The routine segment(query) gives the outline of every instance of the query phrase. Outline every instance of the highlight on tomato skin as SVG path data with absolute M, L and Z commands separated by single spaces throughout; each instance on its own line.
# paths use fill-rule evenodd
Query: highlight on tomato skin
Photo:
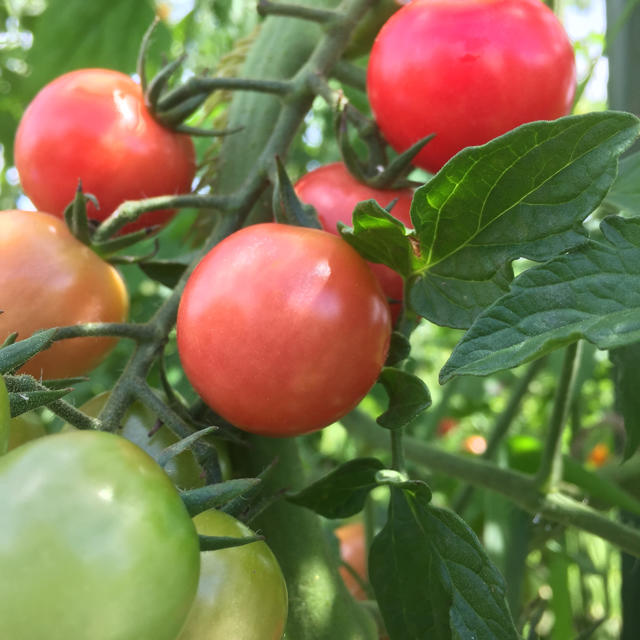
M 118 271 L 73 236 L 63 221 L 47 213 L 15 210 L 0 211 L 0 310 L 0 343 L 13 332 L 18 332 L 18 339 L 27 338 L 37 330 L 93 322 L 123 322 L 129 312 L 129 299 L 125 284 Z M 58 341 L 29 360 L 19 371 L 36 377 L 57 378 L 80 376 L 97 366 L 116 344 L 116 338 L 83 337 Z M 34 313 L 34 301 L 38 311 Z
M 98 199 L 99 210 L 89 201 L 88 214 L 90 218 L 101 221 L 110 215 L 122 202 L 155 196 L 189 193 L 196 169 L 194 145 L 190 137 L 170 130 L 156 121 L 145 105 L 141 87 L 130 77 L 120 72 L 107 69 L 92 68 L 75 70 L 60 76 L 42 88 L 24 112 L 16 133 L 14 156 L 22 188 L 37 209 L 61 216 L 74 195 L 80 182 L 85 193 L 90 193 Z M 145 213 L 135 222 L 125 226 L 122 232 L 129 232 L 149 226 L 166 224 L 174 214 L 175 210 L 159 210 Z
M 412 189 L 376 189 L 358 181 L 341 161 L 319 167 L 302 176 L 294 186 L 296 193 L 302 202 L 312 205 L 317 212 L 319 220 L 324 230 L 339 236 L 337 224 L 341 222 L 350 226 L 352 222 L 352 213 L 358 202 L 373 199 L 384 209 L 395 200 L 397 200 L 390 212 L 407 227 L 412 228 L 410 210 L 413 193 Z M 404 284 L 401 275 L 383 264 L 368 262 L 370 267 L 376 276 L 389 302 L 394 325 L 402 310 L 402 302 L 404 294 Z
M 178 309 L 177 328 L 178 351 L 186 376 L 204 401 L 215 411 L 240 429 L 269 436 L 292 436 L 320 429 L 334 422 L 355 407 L 374 384 L 384 364 L 389 346 L 391 327 L 389 307 L 376 279 L 364 260 L 344 240 L 321 230 L 271 223 L 248 226 L 228 236 L 205 256 L 188 280 Z
M 177 640 L 280 640 L 286 625 L 288 610 L 288 594 L 285 580 L 277 559 L 265 541 L 258 541 L 246 545 L 213 551 L 201 552 L 200 579 L 195 599 L 185 624 Z M 254 536 L 254 532 L 242 522 L 222 511 L 211 509 L 196 515 L 193 521 L 199 534 L 210 536 L 223 536 L 238 538 Z
M 551 10 L 540 0 L 413 0 L 394 13 L 379 32 L 372 49 L 367 70 L 367 93 L 375 119 L 384 137 L 396 151 L 401 152 L 431 133 L 436 135 L 416 157 L 414 164 L 435 173 L 455 154 L 466 147 L 483 144 L 522 124 L 537 120 L 552 120 L 568 114 L 571 110 L 576 86 L 576 71 L 574 50 L 563 26 Z

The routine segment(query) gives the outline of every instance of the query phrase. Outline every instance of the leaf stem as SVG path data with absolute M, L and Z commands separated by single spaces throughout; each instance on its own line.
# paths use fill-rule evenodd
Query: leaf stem
M 334 10 L 328 9 L 319 9 L 298 4 L 288 3 L 275 3 L 268 0 L 259 0 L 257 9 L 259 14 L 263 16 L 272 15 L 294 17 L 324 24 L 344 18 L 344 14 Z
M 501 494 L 535 517 L 540 517 L 563 525 L 576 527 L 607 540 L 635 557 L 640 557 L 640 531 L 608 517 L 588 506 L 558 492 L 543 494 L 534 483 L 532 477 L 512 470 L 502 468 L 493 463 L 479 459 L 464 458 L 447 452 L 406 435 L 404 441 L 407 459 L 434 472 L 458 478 L 479 487 Z M 368 415 L 356 410 L 345 416 L 341 421 L 351 434 L 369 444 L 383 449 L 387 449 L 387 436 Z
M 534 361 L 529 365 L 524 374 L 518 381 L 514 389 L 507 405 L 497 419 L 491 434 L 488 440 L 487 447 L 481 458 L 488 460 L 492 460 L 499 446 L 516 416 L 521 403 L 532 381 L 546 363 L 546 358 L 544 357 Z M 454 510 L 459 513 L 463 512 L 468 504 L 474 492 L 474 488 L 469 485 L 463 491 L 454 504 Z
M 582 345 L 581 341 L 576 341 L 566 348 L 562 369 L 557 389 L 547 435 L 539 467 L 534 480 L 536 486 L 545 491 L 551 491 L 557 486 L 562 477 L 562 437 L 572 401 L 581 355 Z

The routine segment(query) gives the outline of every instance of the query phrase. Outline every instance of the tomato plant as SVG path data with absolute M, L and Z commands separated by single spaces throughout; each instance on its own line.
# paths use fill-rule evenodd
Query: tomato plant
M 195 600 L 178 640 L 227 640 L 233 638 L 245 640 L 281 640 L 287 617 L 288 604 L 286 584 L 277 560 L 265 542 L 260 541 L 238 547 L 202 552 L 200 580 Z M 241 538 L 255 535 L 246 525 L 222 511 L 208 510 L 195 517 L 193 522 L 201 535 Z
M 435 136 L 417 156 L 415 163 L 430 171 L 437 171 L 449 158 L 467 146 L 483 144 L 517 126 L 535 120 L 554 119 L 567 114 L 571 108 L 575 89 L 575 66 L 573 49 L 564 28 L 549 8 L 539 0 L 415 0 L 398 10 L 381 29 L 372 48 L 367 74 L 367 92 L 375 118 L 384 136 L 396 150 L 402 151 L 421 138 L 435 132 Z
M 15 161 L 23 190 L 39 210 L 60 216 L 73 198 L 80 180 L 84 191 L 97 197 L 99 209 L 88 203 L 88 216 L 102 221 L 124 201 L 154 196 L 187 193 L 190 189 L 195 171 L 194 147 L 190 137 L 169 130 L 156 121 L 146 107 L 140 86 L 126 74 L 106 69 L 81 69 L 62 75 L 41 89 L 22 116 L 15 138 Z M 143 214 L 136 222 L 124 226 L 125 231 L 166 223 L 175 211 L 159 210 Z
M 208 405 L 239 428 L 272 436 L 291 436 L 328 426 L 356 406 L 377 379 L 386 358 L 390 336 L 390 312 L 379 285 L 363 259 L 343 240 L 320 230 L 264 222 L 235 232 L 211 250 L 192 273 L 180 302 L 177 325 L 178 350 L 187 377 Z
M 340 557 L 346 563 L 354 570 L 362 582 L 367 583 L 367 561 L 366 544 L 364 526 L 362 522 L 352 522 L 336 528 L 334 532 L 339 541 Z M 340 566 L 340 573 L 349 591 L 356 599 L 364 600 L 369 597 L 363 588 L 362 583 L 357 580 L 346 567 Z
M 158 425 L 158 418 L 148 407 L 137 401 L 129 407 L 122 420 L 118 434 L 137 445 L 152 457 L 156 459 L 163 450 L 176 443 L 178 439 L 166 425 Z M 192 488 L 203 484 L 202 470 L 196 461 L 192 452 L 187 450 L 172 458 L 163 469 L 179 488 Z M 110 392 L 103 392 L 82 405 L 81 410 L 91 416 L 96 417 L 104 406 L 110 396 Z
M 295 185 L 296 194 L 304 202 L 310 204 L 316 209 L 320 222 L 325 230 L 338 235 L 337 225 L 338 221 L 351 226 L 353 210 L 358 202 L 373 199 L 382 207 L 387 207 L 392 201 L 397 200 L 391 212 L 397 218 L 408 227 L 412 226 L 410 215 L 410 209 L 413 192 L 409 189 L 382 190 L 373 188 L 356 180 L 349 172 L 343 163 L 332 163 L 313 170 L 300 178 Z M 399 274 L 383 264 L 369 263 L 389 301 L 394 323 L 401 311 L 403 295 L 403 279 Z
M 0 309 L 4 310 L 0 317 L 0 341 L 15 331 L 21 339 L 29 336 L 36 330 L 87 322 L 123 322 L 128 312 L 128 296 L 124 282 L 117 271 L 74 237 L 62 221 L 46 213 L 11 210 L 0 212 Z M 83 337 L 59 341 L 27 362 L 20 371 L 37 377 L 58 378 L 81 375 L 97 365 L 116 342 L 111 338 Z
M 3 521 L 0 533 L 0 637 L 26 640 L 83 638 L 102 639 L 174 640 L 188 613 L 197 588 L 199 569 L 199 544 L 194 526 L 171 480 L 147 454 L 125 439 L 105 432 L 77 431 L 43 437 L 18 447 L 0 459 L 0 502 Z

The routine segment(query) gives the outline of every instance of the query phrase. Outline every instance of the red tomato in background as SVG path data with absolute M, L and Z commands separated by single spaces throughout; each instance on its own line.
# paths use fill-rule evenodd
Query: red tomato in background
M 318 168 L 304 175 L 295 185 L 296 192 L 301 201 L 311 205 L 316 209 L 320 222 L 325 230 L 338 235 L 337 223 L 342 222 L 348 225 L 352 225 L 352 212 L 356 205 L 362 201 L 373 199 L 382 207 L 387 207 L 393 200 L 398 199 L 390 212 L 407 227 L 412 228 L 410 209 L 413 192 L 409 189 L 389 190 L 375 189 L 360 182 L 351 175 L 343 163 L 333 163 Z M 369 263 L 390 303 L 394 324 L 402 309 L 403 289 L 403 279 L 397 272 L 382 264 Z
M 126 200 L 189 192 L 195 172 L 195 157 L 193 144 L 190 137 L 172 131 L 158 123 L 145 106 L 141 87 L 126 74 L 106 69 L 82 69 L 65 74 L 52 81 L 39 92 L 23 114 L 15 139 L 15 162 L 23 189 L 37 209 L 60 216 L 74 196 L 80 179 L 84 192 L 93 194 L 98 199 L 100 210 L 88 203 L 88 217 L 102 221 Z M 160 210 L 146 213 L 123 229 L 128 232 L 147 226 L 166 223 L 173 216 L 174 210 Z
M 368 581 L 367 574 L 367 554 L 364 527 L 363 522 L 352 522 L 336 528 L 334 532 L 339 541 L 340 555 L 341 559 L 349 565 L 365 583 Z M 343 580 L 349 591 L 353 597 L 359 600 L 366 600 L 368 597 L 362 586 L 344 566 L 340 566 L 339 570 Z
M 37 330 L 89 322 L 125 322 L 129 307 L 128 294 L 123 280 L 115 268 L 100 258 L 72 235 L 63 221 L 47 213 L 10 210 L 0 212 L 0 310 L 0 344 L 11 332 L 18 332 L 19 339 L 26 338 Z M 117 342 L 114 338 L 83 337 L 58 341 L 29 360 L 19 371 L 37 377 L 58 378 L 82 375 L 97 365 Z
M 565 30 L 552 11 L 539 0 L 415 0 L 398 10 L 384 25 L 374 42 L 367 72 L 367 92 L 375 118 L 383 134 L 394 149 L 403 151 L 416 141 L 432 133 L 437 134 L 416 157 L 416 165 L 435 172 L 451 157 L 465 147 L 483 144 L 521 124 L 536 120 L 554 119 L 567 114 L 571 108 L 576 85 L 574 52 Z
M 197 392 L 212 409 L 241 429 L 270 436 L 292 436 L 326 427 L 354 408 L 374 384 L 384 363 L 390 339 L 390 312 L 382 291 L 367 264 L 345 241 L 321 230 L 270 223 L 249 226 L 230 235 L 208 253 L 190 277 L 179 305 L 177 324 L 178 350 L 186 375 Z

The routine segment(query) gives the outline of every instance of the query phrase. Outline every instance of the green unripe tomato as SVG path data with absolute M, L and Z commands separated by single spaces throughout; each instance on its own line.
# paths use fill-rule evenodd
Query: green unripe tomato
M 10 451 L 23 444 L 30 441 L 41 437 L 47 435 L 47 431 L 44 423 L 38 414 L 34 411 L 29 411 L 9 420 L 9 449 Z
M 256 542 L 243 546 L 201 553 L 201 572 L 197 595 L 184 628 L 178 640 L 280 640 L 285 628 L 288 606 L 286 585 L 278 562 L 265 542 Z M 195 517 L 194 522 L 199 534 L 213 536 L 247 537 L 255 535 L 247 526 L 224 512 L 209 509 Z
M 138 446 L 156 459 L 163 450 L 176 443 L 178 439 L 169 428 L 164 425 L 150 434 L 157 422 L 157 417 L 149 408 L 139 402 L 134 402 L 127 411 L 122 421 L 121 426 L 117 433 Z M 177 487 L 184 488 L 193 488 L 205 484 L 201 468 L 196 461 L 191 451 L 185 451 L 169 461 L 164 469 Z M 79 408 L 85 413 L 96 418 L 109 398 L 110 392 L 103 392 L 88 401 Z
M 124 438 L 109 433 L 93 431 L 72 431 L 35 439 L 0 457 L 0 577 L 0 639 L 11 640 L 175 640 L 188 614 L 198 585 L 200 557 L 199 542 L 195 527 L 171 480 L 148 454 Z
M 9 429 L 10 417 L 9 396 L 3 379 L 0 375 L 0 455 L 3 455 L 8 449 L 9 445 L 10 431 Z

